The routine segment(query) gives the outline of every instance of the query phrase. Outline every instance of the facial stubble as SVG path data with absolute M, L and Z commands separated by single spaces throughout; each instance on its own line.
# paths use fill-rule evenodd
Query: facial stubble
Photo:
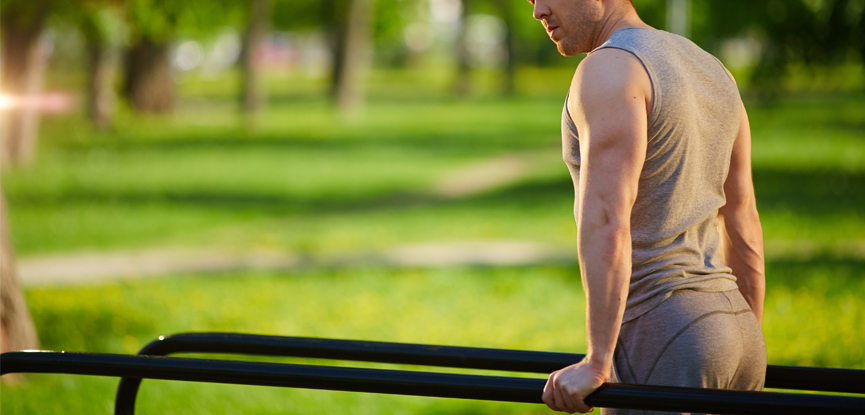
M 603 12 L 593 0 L 585 1 L 577 1 L 574 4 L 584 6 L 566 10 L 559 23 L 567 22 L 571 23 L 572 28 L 571 33 L 565 33 L 565 35 L 560 41 L 555 42 L 559 53 L 564 56 L 573 56 L 582 53 L 589 53 L 592 49 L 592 41 L 603 20 Z

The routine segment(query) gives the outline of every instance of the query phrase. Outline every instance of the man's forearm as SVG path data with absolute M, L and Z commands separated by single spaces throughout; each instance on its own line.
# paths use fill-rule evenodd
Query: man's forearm
M 720 216 L 724 256 L 726 264 L 732 269 L 733 274 L 737 279 L 737 284 L 740 291 L 757 317 L 758 321 L 762 323 L 764 298 L 765 294 L 765 267 L 762 232 L 761 224 L 755 208 L 745 206 L 737 208 L 730 208 L 722 210 Z
M 587 360 L 594 366 L 606 371 L 610 370 L 628 294 L 628 283 L 631 271 L 631 240 L 629 227 L 615 222 L 603 223 L 584 221 L 579 229 L 579 253 L 582 279 L 587 300 L 587 318 L 586 322 L 587 344 Z

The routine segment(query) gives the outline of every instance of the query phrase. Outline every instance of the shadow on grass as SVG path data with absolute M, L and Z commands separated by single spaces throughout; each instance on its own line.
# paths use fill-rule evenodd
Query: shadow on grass
M 785 287 L 793 290 L 800 288 L 833 294 L 844 294 L 862 289 L 865 282 L 865 259 L 839 259 L 826 256 L 807 259 L 792 259 L 770 260 L 766 263 L 767 291 L 771 291 L 775 287 Z
M 124 152 L 154 151 L 163 152 L 198 150 L 218 151 L 253 150 L 258 149 L 267 150 L 290 151 L 298 149 L 343 152 L 375 149 L 425 152 L 432 157 L 441 154 L 473 155 L 494 153 L 498 151 L 517 151 L 537 148 L 540 142 L 542 146 L 555 144 L 552 134 L 545 134 L 530 126 L 523 128 L 497 128 L 487 132 L 483 139 L 479 139 L 480 131 L 451 128 L 413 130 L 393 128 L 379 129 L 371 135 L 369 126 L 361 130 L 347 130 L 323 134 L 310 131 L 293 131 L 289 132 L 269 131 L 252 135 L 241 130 L 210 132 L 203 136 L 196 132 L 174 134 L 171 140 L 124 138 L 101 139 L 97 144 L 85 141 L 55 144 L 67 150 L 88 151 L 96 147 Z
M 26 194 L 9 195 L 11 205 L 20 208 L 27 206 L 66 206 L 79 203 L 106 203 L 132 205 L 156 203 L 199 207 L 209 209 L 240 209 L 259 211 L 263 214 L 330 214 L 346 212 L 399 210 L 400 209 L 441 205 L 462 206 L 474 209 L 483 209 L 487 206 L 533 206 L 544 203 L 569 203 L 573 198 L 573 187 L 568 177 L 539 181 L 523 182 L 508 187 L 458 199 L 447 198 L 412 190 L 370 193 L 360 195 L 338 194 L 305 197 L 287 193 L 265 192 L 254 193 L 224 192 L 218 189 L 197 191 L 165 192 L 132 189 L 128 191 L 108 192 L 84 190 L 52 195 Z M 863 215 L 862 208 L 865 204 L 865 173 L 833 172 L 796 172 L 777 170 L 755 170 L 754 178 L 760 212 L 767 213 L 781 211 L 804 215 L 821 215 L 842 214 Z
M 861 215 L 865 206 L 865 173 L 818 171 L 791 171 L 756 169 L 753 174 L 758 205 L 761 211 L 784 210 L 805 214 L 823 214 L 837 212 L 853 213 Z

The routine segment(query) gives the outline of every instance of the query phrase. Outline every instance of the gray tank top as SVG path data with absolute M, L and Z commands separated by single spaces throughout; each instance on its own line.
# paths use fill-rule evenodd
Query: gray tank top
M 738 134 L 741 118 L 741 100 L 734 82 L 718 60 L 684 37 L 658 30 L 643 28 L 627 28 L 615 32 L 608 41 L 596 49 L 615 48 L 630 52 L 644 65 L 652 84 L 653 103 L 648 120 L 648 141 L 646 159 L 639 181 L 638 192 L 631 216 L 632 272 L 624 321 L 635 319 L 661 303 L 677 290 L 719 292 L 737 289 L 732 270 L 721 261 L 717 214 L 726 201 L 723 186 L 728 173 L 733 143 Z M 565 104 L 562 118 L 563 156 L 579 195 L 580 154 L 578 133 Z M 575 203 L 575 217 L 579 217 L 579 206 Z

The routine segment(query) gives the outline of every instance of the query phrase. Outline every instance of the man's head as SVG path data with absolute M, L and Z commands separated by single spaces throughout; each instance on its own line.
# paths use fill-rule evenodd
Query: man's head
M 610 24 L 618 18 L 634 12 L 632 0 L 527 0 L 534 6 L 533 17 L 537 20 L 541 21 L 551 39 L 557 46 L 558 51 L 565 56 L 572 56 L 577 54 L 590 52 L 593 48 L 599 46 L 598 41 L 606 25 Z

